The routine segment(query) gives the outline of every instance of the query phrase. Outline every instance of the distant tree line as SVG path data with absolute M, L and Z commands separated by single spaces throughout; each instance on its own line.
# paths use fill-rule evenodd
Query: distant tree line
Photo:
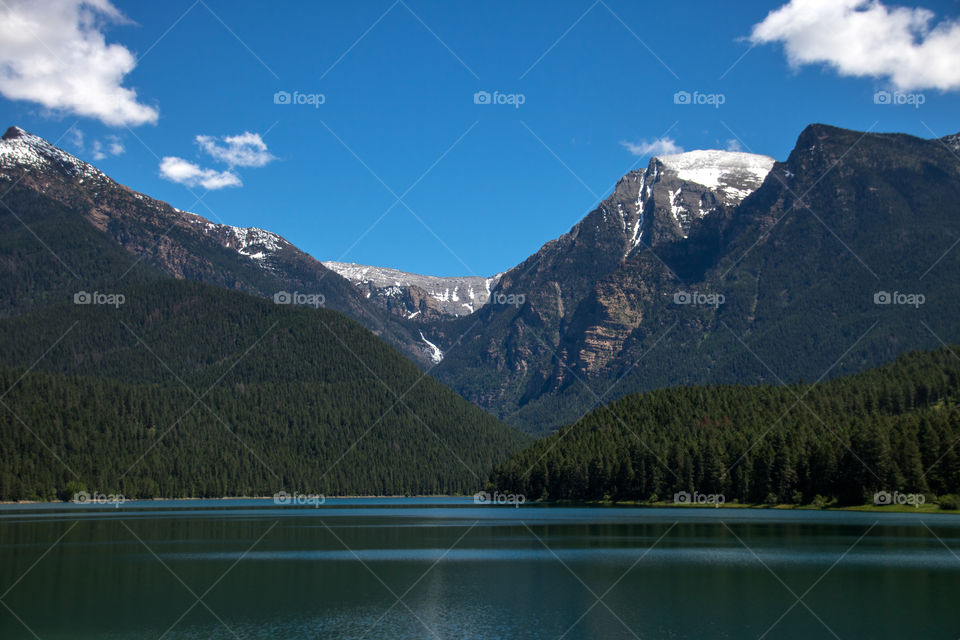
M 281 490 L 343 495 L 462 494 L 478 491 L 495 465 L 530 442 L 529 438 L 453 393 L 360 325 L 336 311 L 296 308 L 196 283 L 153 280 L 123 289 L 127 300 L 120 308 L 64 302 L 0 321 L 0 500 L 64 499 L 81 490 L 120 494 L 128 498 L 269 495 Z
M 543 499 L 668 501 L 678 492 L 724 495 L 727 502 L 808 504 L 821 503 L 859 504 L 872 501 L 875 491 L 894 491 L 944 495 L 960 492 L 960 361 L 953 350 L 910 353 L 892 364 L 818 385 L 680 387 L 633 395 L 595 411 L 510 458 L 492 474 L 491 488 Z

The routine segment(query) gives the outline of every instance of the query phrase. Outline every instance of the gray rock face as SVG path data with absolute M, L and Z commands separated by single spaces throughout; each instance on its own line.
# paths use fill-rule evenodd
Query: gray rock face
M 695 222 L 723 206 L 734 207 L 760 186 L 775 162 L 773 158 L 747 153 L 712 150 L 700 150 L 679 154 L 654 157 L 642 177 L 643 187 L 641 195 L 648 223 L 645 229 L 644 244 L 651 245 L 686 238 Z
M 440 277 L 419 275 L 393 269 L 330 261 L 322 264 L 357 286 L 366 297 L 397 315 L 410 319 L 430 320 L 448 316 L 457 317 L 471 314 L 488 302 L 492 288 L 498 283 L 501 273 L 491 277 Z
M 675 286 L 649 251 L 651 246 L 659 257 L 675 245 L 689 246 L 703 236 L 703 228 L 726 222 L 731 212 L 763 183 L 774 164 L 773 158 L 727 151 L 698 151 L 653 158 L 646 169 L 632 172 L 620 178 L 612 194 L 567 233 L 547 243 L 527 260 L 502 275 L 493 294 L 524 296 L 520 306 L 489 304 L 478 311 L 477 328 L 461 339 L 462 325 L 443 332 L 442 326 L 426 336 L 447 354 L 436 376 L 475 403 L 508 416 L 521 407 L 586 378 L 598 378 L 609 374 L 631 357 L 625 350 L 631 338 L 643 333 L 645 300 L 658 296 L 662 287 Z M 677 256 L 675 264 L 690 262 Z

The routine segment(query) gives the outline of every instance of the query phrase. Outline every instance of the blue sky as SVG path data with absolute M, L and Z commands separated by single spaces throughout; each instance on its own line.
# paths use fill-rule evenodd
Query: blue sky
M 486 2 L 365 1 L 361 3 L 305 2 L 262 3 L 210 0 L 155 3 L 95 0 L 96 12 L 79 0 L 62 0 L 66 13 L 35 34 L 37 56 L 69 45 L 69 23 L 78 15 L 94 17 L 78 31 L 97 52 L 102 33 L 113 60 L 92 71 L 71 69 L 46 77 L 0 78 L 0 123 L 25 127 L 93 163 L 124 184 L 217 221 L 272 230 L 317 257 L 386 266 L 433 275 L 487 275 L 509 268 L 572 226 L 608 194 L 619 176 L 648 162 L 644 149 L 740 148 L 785 159 L 802 128 L 812 122 L 930 137 L 959 132 L 960 40 L 951 28 L 960 14 L 958 2 L 926 0 L 920 5 L 873 5 L 855 0 L 833 0 L 832 6 L 848 5 L 850 25 L 867 18 L 888 31 L 866 60 L 843 48 L 863 30 L 842 31 L 843 21 L 824 14 L 824 0 L 794 0 L 792 10 L 757 36 L 754 27 L 788 2 L 734 2 L 637 3 L 616 1 Z M 135 90 L 116 99 L 124 110 L 54 92 L 48 86 L 89 71 L 92 85 Z M 171 174 L 189 182 L 190 171 L 202 171 L 216 189 L 184 185 L 160 175 L 163 158 L 178 159 Z M 917 19 L 919 6 L 933 13 L 912 42 L 897 42 L 897 25 Z M 281 91 L 323 95 L 323 104 L 275 104 L 274 95 Z M 0 66 L 24 63 L 29 42 L 14 49 L 0 45 Z M 920 104 L 876 104 L 877 91 L 900 91 L 901 100 Z M 483 91 L 520 104 L 475 104 L 475 93 Z M 680 90 L 710 101 L 724 104 L 674 104 Z M 821 20 L 813 35 L 795 29 L 806 14 Z M 826 24 L 839 30 L 820 42 Z M 27 10 L 11 0 L 4 12 Z

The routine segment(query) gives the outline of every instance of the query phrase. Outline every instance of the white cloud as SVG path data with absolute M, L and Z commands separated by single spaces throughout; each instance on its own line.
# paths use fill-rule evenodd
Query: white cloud
M 84 150 L 84 132 L 78 128 L 74 126 L 68 132 L 65 136 L 70 144 L 81 152 Z
M 125 148 L 118 136 L 112 135 L 107 136 L 107 147 L 109 154 L 114 156 L 123 154 L 125 152 Z
M 887 79 L 899 90 L 937 89 L 946 91 L 960 89 L 960 21 L 944 20 L 934 25 L 934 13 L 924 8 L 888 7 L 878 0 L 791 0 L 754 26 L 749 39 L 754 44 L 783 43 L 790 64 L 795 67 L 810 64 L 824 64 L 833 68 L 841 75 Z
M 741 152 L 743 149 L 741 144 L 738 139 L 728 139 L 727 142 L 726 150 L 732 152 Z
M 221 138 L 205 135 L 198 135 L 195 139 L 200 148 L 215 159 L 228 165 L 228 169 L 223 171 L 205 168 L 181 158 L 170 156 L 163 158 L 160 165 L 160 173 L 162 177 L 190 187 L 200 185 L 209 190 L 242 186 L 241 179 L 233 169 L 237 167 L 262 167 L 276 158 L 269 153 L 266 145 L 259 134 L 248 132 Z
M 266 145 L 259 134 L 248 132 L 236 135 L 223 137 L 221 145 L 221 139 L 212 136 L 204 135 L 196 135 L 196 141 L 204 152 L 232 167 L 262 167 L 276 158 L 268 152 Z
M 190 187 L 201 186 L 206 189 L 213 190 L 229 187 L 238 187 L 242 185 L 240 178 L 230 170 L 218 171 L 201 167 L 182 158 L 169 156 L 163 158 L 160 165 L 160 175 L 167 179 Z
M 119 137 L 112 135 L 106 136 L 106 143 L 96 139 L 92 145 L 91 154 L 94 161 L 99 161 L 111 156 L 116 156 L 124 153 L 125 149 Z
M 620 144 L 627 149 L 634 155 L 639 156 L 645 156 L 650 155 L 654 156 L 675 154 L 683 152 L 683 148 L 677 144 L 671 137 L 665 137 L 651 142 L 647 142 L 643 140 L 637 143 L 622 141 Z
M 135 56 L 123 45 L 106 43 L 103 31 L 106 25 L 126 22 L 124 16 L 107 0 L 4 0 L 0 5 L 0 92 L 9 99 L 35 102 L 49 109 L 98 119 L 110 126 L 137 125 L 157 122 L 158 110 L 138 102 L 136 91 L 122 86 L 124 79 L 136 66 Z

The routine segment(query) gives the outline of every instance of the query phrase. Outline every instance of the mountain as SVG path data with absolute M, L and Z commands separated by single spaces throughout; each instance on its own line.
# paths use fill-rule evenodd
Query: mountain
M 392 313 L 411 319 L 435 320 L 449 316 L 458 317 L 471 314 L 488 302 L 491 292 L 502 274 L 498 274 L 491 277 L 441 277 L 417 275 L 393 269 L 324 260 L 323 265 L 349 281 L 361 290 L 366 298 L 374 301 Z
M 718 151 L 696 151 L 687 153 L 653 158 L 646 170 L 633 171 L 618 182 L 612 195 L 566 234 L 544 245 L 537 253 L 503 275 L 494 290 L 499 299 L 511 300 L 523 295 L 524 304 L 494 304 L 480 309 L 475 318 L 432 328 L 431 335 L 449 354 L 437 374 L 472 401 L 512 419 L 517 409 L 546 394 L 554 393 L 572 380 L 570 369 L 596 371 L 611 365 L 625 340 L 642 326 L 640 315 L 611 311 L 608 321 L 587 323 L 585 311 L 613 302 L 619 293 L 598 291 L 597 286 L 607 277 L 636 262 L 649 243 L 662 244 L 681 241 L 705 227 L 716 226 L 740 201 L 760 186 L 775 160 L 754 154 Z M 470 329 L 456 349 L 448 347 Z M 525 427 L 536 431 L 538 426 L 524 422 Z
M 535 498 L 693 502 L 692 496 L 719 496 L 727 502 L 811 504 L 859 504 L 875 502 L 874 495 L 925 494 L 944 496 L 960 493 L 960 453 L 954 446 L 960 436 L 960 363 L 954 346 L 930 352 L 916 352 L 900 357 L 895 363 L 817 385 L 678 387 L 631 395 L 592 412 L 554 435 L 542 438 L 498 468 L 493 475 L 492 490 Z M 939 504 L 957 508 L 956 496 Z
M 652 159 L 647 169 L 623 176 L 610 197 L 567 233 L 500 277 L 493 298 L 523 300 L 523 304 L 487 304 L 471 317 L 432 324 L 423 333 L 446 354 L 435 374 L 467 398 L 532 433 L 571 423 L 597 405 L 636 391 L 683 384 L 800 382 L 841 375 L 889 361 L 907 350 L 932 348 L 960 337 L 960 303 L 954 287 L 960 273 L 960 252 L 952 250 L 960 235 L 960 158 L 955 150 L 958 136 L 929 141 L 901 134 L 864 133 L 813 124 L 803 131 L 787 161 L 774 163 L 769 158 L 709 150 Z
M 0 183 L 7 191 L 0 214 L 0 315 L 16 315 L 69 298 L 76 291 L 112 291 L 168 277 L 193 280 L 260 296 L 317 300 L 352 317 L 423 366 L 471 402 L 534 434 L 574 421 L 594 407 L 636 391 L 686 384 L 801 382 L 829 378 L 888 362 L 904 351 L 932 348 L 960 337 L 960 301 L 955 294 L 960 252 L 952 250 L 960 237 L 960 134 L 933 141 L 900 134 L 865 133 L 813 124 L 803 131 L 787 160 L 725 151 L 698 151 L 652 158 L 647 168 L 624 175 L 610 196 L 571 230 L 498 278 L 437 279 L 379 268 L 319 262 L 268 231 L 223 226 L 128 190 L 92 167 L 20 129 L 12 128 L 0 143 Z
M 115 182 L 99 170 L 18 127 L 11 127 L 0 141 L 0 185 L 6 193 L 3 200 L 7 206 L 1 209 L 3 286 L 9 294 L 0 303 L 0 314 L 14 313 L 67 296 L 80 289 L 91 289 L 94 281 L 103 286 L 122 287 L 149 272 L 159 276 L 203 282 L 271 299 L 277 293 L 313 295 L 327 307 L 347 314 L 421 364 L 430 363 L 433 352 L 414 327 L 367 300 L 357 288 L 278 235 L 258 228 L 241 228 L 215 223 L 193 213 L 185 212 Z
M 746 153 L 712 150 L 699 150 L 680 154 L 655 157 L 642 177 L 638 195 L 645 201 L 653 200 L 654 216 L 664 221 L 654 230 L 661 235 L 649 239 L 648 244 L 658 244 L 667 239 L 687 238 L 692 227 L 705 216 L 718 211 L 721 206 L 733 207 L 761 186 L 775 162 L 771 157 Z M 642 239 L 638 234 L 637 243 Z
M 493 466 L 528 442 L 519 432 L 457 396 L 354 321 L 333 310 L 296 307 L 201 283 L 155 278 L 124 288 L 123 299 L 110 304 L 61 302 L 0 320 L 0 383 L 5 391 L 0 416 L 0 500 L 64 498 L 79 490 L 137 497 L 268 495 L 280 491 L 316 492 L 333 495 L 459 494 L 476 492 Z

